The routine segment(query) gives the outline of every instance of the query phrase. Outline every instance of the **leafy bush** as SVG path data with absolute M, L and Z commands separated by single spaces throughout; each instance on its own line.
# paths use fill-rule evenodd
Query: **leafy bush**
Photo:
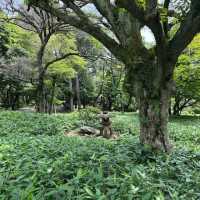
M 87 126 L 99 126 L 99 116 L 98 116 L 100 113 L 101 112 L 99 108 L 95 107 L 92 107 L 90 106 L 84 109 L 79 110 L 79 118 L 81 122 L 82 125 Z

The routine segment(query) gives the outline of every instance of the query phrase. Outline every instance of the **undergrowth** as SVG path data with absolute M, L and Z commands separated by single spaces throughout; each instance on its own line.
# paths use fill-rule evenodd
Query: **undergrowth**
M 120 140 L 111 140 L 91 138 L 71 137 L 65 137 L 63 134 L 65 130 L 75 129 L 81 125 L 77 113 L 53 116 L 31 113 L 9 112 L 0 112 L 0 200 L 7 200 L 76 200 L 92 199 L 99 200 L 160 200 L 183 200 L 188 199 L 193 200 L 200 199 L 200 159 L 199 148 L 200 134 L 199 129 L 200 120 L 197 118 L 175 118 L 170 120 L 169 127 L 170 136 L 174 141 L 174 151 L 169 155 L 158 154 L 149 152 L 140 146 L 138 140 L 138 131 L 139 129 L 137 115 L 132 113 L 112 113 L 113 128 L 121 134 Z

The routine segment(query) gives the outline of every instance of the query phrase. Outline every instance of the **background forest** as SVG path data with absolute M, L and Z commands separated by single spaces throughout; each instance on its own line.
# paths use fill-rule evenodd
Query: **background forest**
M 68 112 L 88 106 L 99 106 L 101 109 L 111 111 L 137 111 L 137 106 L 132 86 L 124 72 L 125 68 L 124 64 L 117 60 L 104 46 L 91 36 L 74 28 L 64 24 L 58 21 L 52 17 L 48 18 L 48 14 L 37 9 L 32 10 L 28 12 L 25 6 L 20 8 L 15 5 L 10 4 L 6 10 L 1 10 L 1 25 L 0 34 L 1 38 L 0 43 L 1 47 L 0 74 L 1 78 L 0 95 L 0 106 L 5 109 L 16 110 L 26 107 L 36 111 L 49 113 L 56 112 Z M 187 114 L 196 114 L 200 113 L 199 107 L 200 89 L 200 82 L 199 78 L 200 70 L 199 62 L 200 48 L 200 37 L 198 34 L 191 44 L 187 47 L 179 58 L 175 72 L 174 78 L 176 82 L 176 89 L 173 93 L 169 113 L 175 115 L 179 115 L 185 110 Z M 143 34 L 143 38 L 145 45 L 149 48 L 154 45 L 150 34 L 147 29 Z M 6 12 L 16 13 L 12 17 Z M 171 32 L 175 32 L 176 26 Z

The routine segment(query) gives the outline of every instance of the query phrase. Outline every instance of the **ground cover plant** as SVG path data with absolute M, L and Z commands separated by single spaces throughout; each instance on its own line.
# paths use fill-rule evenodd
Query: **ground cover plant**
M 137 139 L 138 129 L 138 122 L 137 115 L 132 113 L 112 113 L 113 126 L 120 134 L 120 139 L 116 140 L 111 140 L 91 138 L 71 137 L 64 136 L 63 132 L 77 127 L 81 124 L 77 113 L 50 116 L 42 114 L 13 112 L 0 112 L 0 119 L 0 199 L 40 200 L 45 199 L 51 200 L 56 199 L 60 200 L 71 199 L 102 199 L 140 199 L 149 200 L 154 199 L 158 200 L 167 199 L 200 199 L 200 194 L 199 190 L 200 186 L 200 157 L 199 150 L 200 133 L 198 132 L 200 119 L 193 117 L 172 118 L 169 125 L 170 134 L 175 143 L 175 148 L 171 155 L 165 155 L 152 153 L 146 149 L 141 148 Z

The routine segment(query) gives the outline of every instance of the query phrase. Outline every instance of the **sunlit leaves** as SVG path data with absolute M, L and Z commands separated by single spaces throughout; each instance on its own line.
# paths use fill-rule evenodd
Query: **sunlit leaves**
M 67 53 L 75 53 L 77 49 L 75 41 L 75 36 L 70 34 L 69 35 L 61 34 L 55 34 L 57 35 L 52 35 L 46 49 L 45 54 L 45 60 L 49 61 L 62 56 L 63 55 Z
M 74 77 L 76 73 L 71 62 L 69 61 L 64 60 L 57 62 L 51 65 L 48 70 L 49 74 L 51 75 L 64 76 L 69 78 Z

